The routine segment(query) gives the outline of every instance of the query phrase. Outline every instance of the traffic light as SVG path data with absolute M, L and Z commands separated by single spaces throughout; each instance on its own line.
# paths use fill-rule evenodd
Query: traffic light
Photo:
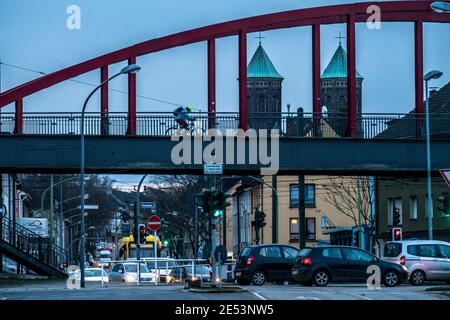
M 197 194 L 197 206 L 202 208 L 203 213 L 207 214 L 210 213 L 211 191 L 205 191 L 202 193 Z
M 450 197 L 448 193 L 442 193 L 437 199 L 437 210 L 443 215 L 449 216 L 450 214 Z
M 139 224 L 138 227 L 138 239 L 137 243 L 142 244 L 144 244 L 145 243 L 146 233 L 147 232 L 146 227 L 144 224 Z
M 395 227 L 393 228 L 392 229 L 392 241 L 401 241 L 402 239 L 402 228 L 400 227 Z
M 222 215 L 226 208 L 226 207 L 230 205 L 230 204 L 226 202 L 226 200 L 227 194 L 226 194 L 222 191 L 212 191 L 211 194 L 211 200 L 210 205 L 211 213 L 212 213 L 214 217 L 218 217 Z
M 400 225 L 401 219 L 400 208 L 396 207 L 394 207 L 393 214 L 393 226 L 397 226 Z
M 255 220 L 254 225 L 256 230 L 258 230 L 265 226 L 266 224 L 265 220 L 266 216 L 266 214 L 258 209 L 256 209 L 255 214 Z
M 169 243 L 169 240 L 165 239 L 163 241 L 163 245 L 164 247 L 168 247 Z
M 360 243 L 359 238 L 360 233 L 358 229 L 356 228 L 353 229 L 352 238 L 352 246 L 354 247 L 358 247 L 356 248 L 360 247 Z

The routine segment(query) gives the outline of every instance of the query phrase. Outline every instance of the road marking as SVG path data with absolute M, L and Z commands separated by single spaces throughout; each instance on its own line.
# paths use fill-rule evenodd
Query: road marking
M 346 294 L 360 298 L 367 300 L 374 300 L 374 299 L 364 296 L 366 295 L 359 294 L 348 292 L 342 292 L 342 293 Z
M 255 292 L 250 292 L 252 293 L 260 299 L 263 300 L 268 300 L 266 298 L 259 294 Z
M 306 300 L 321 300 L 320 298 L 316 297 L 299 296 L 298 296 L 294 298 L 297 298 L 295 299 Z

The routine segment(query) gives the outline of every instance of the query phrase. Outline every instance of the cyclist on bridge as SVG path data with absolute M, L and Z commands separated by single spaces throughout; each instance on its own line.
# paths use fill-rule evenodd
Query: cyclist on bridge
M 192 112 L 193 108 L 190 106 L 185 107 L 181 106 L 173 110 L 173 113 L 175 117 L 175 120 L 181 128 L 186 129 L 188 128 L 188 121 L 191 122 L 195 121 L 195 118 L 191 117 L 190 113 Z

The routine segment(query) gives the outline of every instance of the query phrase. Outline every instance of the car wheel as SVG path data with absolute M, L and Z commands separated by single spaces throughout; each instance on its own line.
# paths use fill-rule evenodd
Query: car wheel
M 264 272 L 260 271 L 255 271 L 252 275 L 252 283 L 255 285 L 262 285 L 264 284 L 266 280 L 266 276 Z
M 329 283 L 330 279 L 330 276 L 328 272 L 324 270 L 320 270 L 315 272 L 312 279 L 313 283 L 317 286 L 321 286 L 321 287 L 325 286 Z
M 425 280 L 426 276 L 424 272 L 421 270 L 416 270 L 412 272 L 410 276 L 410 281 L 412 285 L 414 285 L 418 286 L 423 284 Z
M 384 285 L 387 287 L 393 287 L 400 284 L 400 280 L 397 272 L 392 270 L 390 270 L 386 272 L 383 279 Z

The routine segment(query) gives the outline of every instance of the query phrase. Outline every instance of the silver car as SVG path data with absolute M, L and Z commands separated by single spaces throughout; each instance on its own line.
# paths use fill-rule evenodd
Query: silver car
M 395 241 L 387 242 L 384 248 L 383 259 L 389 261 L 401 264 L 406 266 L 409 272 L 409 280 L 414 285 L 420 285 L 427 281 L 444 281 L 450 284 L 450 243 L 434 240 L 406 240 L 404 241 Z
M 138 275 L 137 274 L 137 262 L 125 262 L 123 263 L 117 263 L 112 269 L 109 275 L 110 281 L 115 282 L 132 283 L 136 283 Z M 146 264 L 141 262 L 140 265 L 140 282 L 155 282 L 155 274 L 148 269 Z

